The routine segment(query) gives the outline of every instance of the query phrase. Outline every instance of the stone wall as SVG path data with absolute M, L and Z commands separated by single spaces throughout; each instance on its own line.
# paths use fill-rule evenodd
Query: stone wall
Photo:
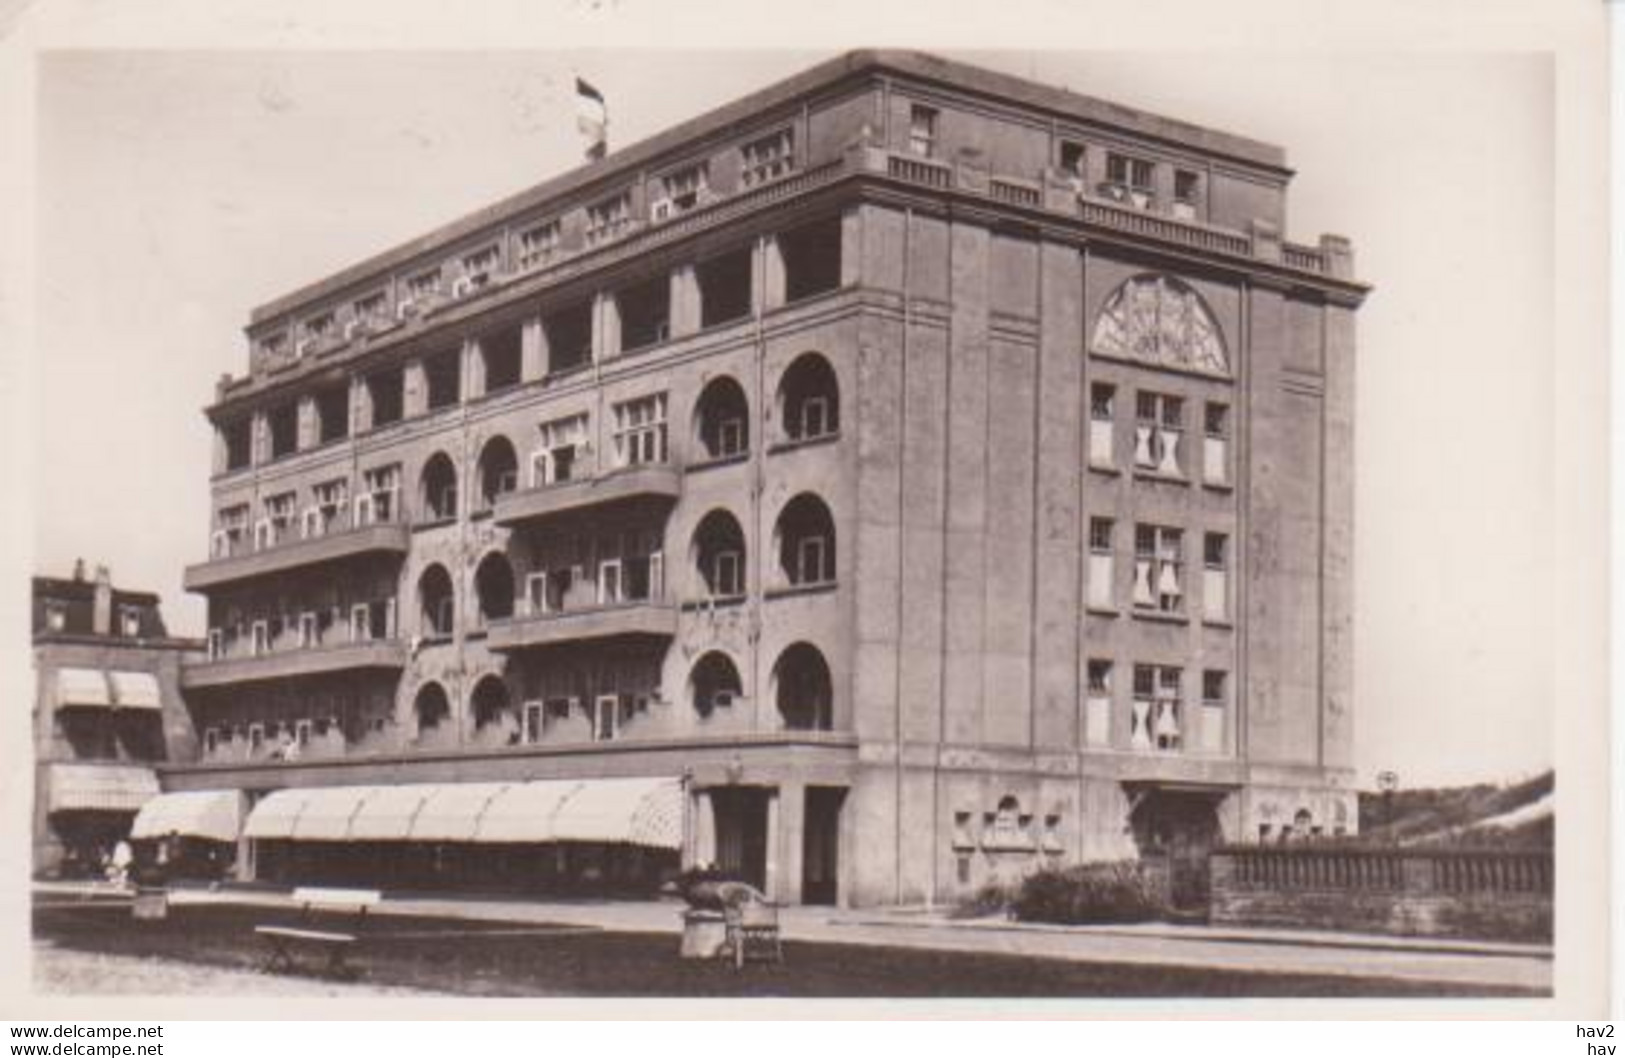
M 1553 857 L 1550 852 L 1487 850 L 1427 850 L 1286 846 L 1219 849 L 1210 858 L 1212 924 L 1341 930 L 1427 936 L 1452 936 L 1550 942 L 1552 925 Z

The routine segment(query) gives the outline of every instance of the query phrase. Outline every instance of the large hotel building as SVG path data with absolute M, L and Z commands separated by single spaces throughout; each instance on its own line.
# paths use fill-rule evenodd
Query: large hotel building
M 208 654 L 181 677 L 200 757 L 161 768 L 163 789 L 240 795 L 247 814 L 239 868 L 248 873 L 430 869 L 466 879 L 484 869 L 591 881 L 681 863 L 718 862 L 789 902 L 902 903 L 951 900 L 1040 864 L 1159 855 L 1179 895 L 1193 888 L 1211 844 L 1353 831 L 1351 593 L 1355 312 L 1365 294 L 1341 237 L 1301 246 L 1283 238 L 1290 171 L 1280 148 L 922 54 L 862 51 L 840 57 L 433 231 L 253 311 L 248 374 L 221 380 L 207 413 L 216 430 L 209 552 L 185 577 L 209 602 Z

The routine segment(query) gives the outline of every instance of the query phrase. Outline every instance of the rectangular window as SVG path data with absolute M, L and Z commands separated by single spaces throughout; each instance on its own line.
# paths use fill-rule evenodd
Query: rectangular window
M 1113 667 L 1110 660 L 1089 660 L 1087 668 L 1087 693 L 1084 732 L 1086 744 L 1092 746 L 1104 746 L 1110 743 L 1110 718 L 1111 686 Z
M 371 425 L 374 429 L 400 421 L 404 413 L 404 374 L 401 368 L 396 367 L 378 371 L 366 377 L 365 386 L 372 408 Z
M 266 414 L 270 438 L 270 457 L 275 460 L 292 454 L 298 449 L 298 404 L 293 400 L 273 408 Z
M 1135 466 L 1142 471 L 1166 477 L 1183 477 L 1183 458 L 1181 447 L 1184 435 L 1184 403 L 1183 398 L 1140 390 L 1136 396 Z
M 910 111 L 909 138 L 909 149 L 911 153 L 926 158 L 934 158 L 937 148 L 937 140 L 939 112 L 934 108 L 919 104 L 912 104 Z
M 289 491 L 266 497 L 263 501 L 264 520 L 268 526 L 266 546 L 273 546 L 293 539 L 296 531 L 296 493 Z
M 397 312 L 398 316 L 420 315 L 431 307 L 433 302 L 440 294 L 442 277 L 440 268 L 434 268 L 411 276 L 406 281 L 405 295 L 398 305 Z
M 521 269 L 532 269 L 544 265 L 558 253 L 562 245 L 561 225 L 556 219 L 533 227 L 522 232 L 519 237 L 518 254 L 518 264 Z
M 1114 523 L 1112 519 L 1096 517 L 1090 520 L 1088 606 L 1101 609 L 1112 609 L 1114 593 L 1114 549 L 1113 545 Z
M 1141 209 L 1147 209 L 1154 201 L 1153 164 L 1149 161 L 1110 151 L 1106 158 L 1106 184 L 1103 189 L 1109 197 Z
M 543 423 L 538 428 L 540 436 L 540 447 L 533 452 L 531 462 L 532 488 L 567 482 L 573 479 L 578 454 L 586 439 L 587 415 L 581 414 Z
M 1116 386 L 1104 383 L 1093 383 L 1090 389 L 1089 463 L 1098 467 L 1111 467 L 1115 465 L 1114 452 L 1114 435 Z
M 314 505 L 305 514 L 305 537 L 321 536 L 342 527 L 344 518 L 348 508 L 348 481 L 340 478 L 315 484 L 312 490 Z
M 1141 524 L 1136 526 L 1136 554 L 1133 598 L 1135 607 L 1166 613 L 1179 613 L 1183 611 L 1183 535 L 1181 529 Z
M 245 549 L 249 518 L 249 508 L 247 504 L 238 504 L 220 510 L 217 517 L 217 529 L 211 542 L 211 557 L 222 558 L 241 553 Z
M 1132 706 L 1130 744 L 1132 748 L 1144 750 L 1176 751 L 1181 747 L 1182 731 L 1182 707 L 1181 696 L 1182 670 L 1176 667 L 1136 664 L 1134 671 L 1134 696 Z
M 1203 467 L 1204 481 L 1213 484 L 1225 484 L 1229 481 L 1228 465 L 1229 409 L 1227 405 L 1219 403 L 1207 403 L 1205 410 L 1205 426 Z
M 598 605 L 614 605 L 623 601 L 622 562 L 618 559 L 608 559 L 600 561 L 598 573 Z
M 1174 216 L 1187 220 L 1195 220 L 1198 215 L 1200 188 L 1200 178 L 1198 173 L 1188 170 L 1176 169 L 1174 176 L 1174 197 L 1172 212 Z
M 715 554 L 713 574 L 714 595 L 723 596 L 731 596 L 744 594 L 742 555 L 737 551 L 722 551 Z
M 1204 538 L 1203 617 L 1211 621 L 1223 621 L 1228 618 L 1229 610 L 1228 587 L 1228 539 L 1225 534 L 1207 533 Z
M 527 743 L 536 743 L 541 741 L 544 724 L 544 706 L 541 701 L 525 702 L 523 718 L 523 741 Z
M 356 500 L 356 525 L 361 526 L 391 522 L 398 518 L 398 502 L 400 475 L 400 464 L 392 464 L 384 466 L 371 468 L 363 473 L 362 489 Z
M 614 442 L 617 465 L 624 467 L 665 463 L 667 450 L 666 413 L 666 395 L 662 393 L 621 403 L 614 406 L 615 423 Z
M 799 575 L 793 582 L 799 584 L 817 584 L 833 580 L 833 570 L 826 567 L 827 542 L 823 536 L 810 535 L 800 540 L 797 552 L 797 558 Z
M 47 602 L 45 608 L 47 630 L 53 632 L 61 632 L 65 630 L 67 622 L 67 608 L 60 602 Z
M 700 262 L 696 267 L 701 303 L 701 328 L 708 328 L 748 317 L 752 310 L 752 287 L 753 256 L 751 248 L 747 246 Z
M 461 399 L 462 349 L 453 348 L 425 357 L 423 366 L 426 389 L 426 408 L 431 411 L 456 404 Z
M 629 352 L 666 341 L 670 337 L 671 285 L 668 277 L 662 273 L 653 278 L 616 291 L 614 299 L 620 322 L 620 346 L 622 352 Z
M 1078 187 L 1085 175 L 1085 148 L 1083 144 L 1075 141 L 1062 141 L 1060 145 L 1059 160 L 1059 167 L 1063 176 L 1073 182 L 1074 187 Z
M 319 442 L 324 444 L 343 439 L 349 435 L 350 401 L 350 389 L 347 382 L 339 382 L 323 388 L 317 392 L 314 398 L 318 423 Z
M 613 740 L 616 736 L 620 700 L 618 695 L 599 695 L 595 701 L 593 731 L 594 739 L 602 741 Z
M 380 291 L 355 300 L 352 305 L 352 317 L 346 336 L 352 338 L 359 332 L 372 330 L 387 322 L 387 298 L 385 293 Z
M 219 744 L 219 732 L 217 728 L 213 727 L 207 727 L 204 732 L 204 753 L 211 755 L 217 751 Z
M 317 614 L 313 612 L 302 612 L 299 617 L 299 643 L 302 648 L 313 648 L 320 645 L 319 627 Z
M 589 246 L 596 245 L 620 236 L 629 230 L 632 224 L 629 192 L 623 192 L 611 198 L 588 207 L 587 213 L 586 240 Z
M 500 253 L 497 247 L 491 245 L 464 256 L 461 263 L 463 272 L 460 282 L 460 292 L 466 294 L 484 288 L 495 278 L 500 261 Z
M 745 144 L 741 149 L 742 170 L 741 177 L 742 185 L 747 188 L 771 181 L 788 174 L 793 170 L 793 132 L 787 127 Z
M 245 418 L 222 424 L 219 429 L 221 439 L 225 452 L 225 469 L 229 471 L 244 468 L 251 464 L 252 456 L 252 424 L 250 419 Z
M 264 620 L 256 620 L 251 627 L 251 653 L 256 657 L 270 652 L 270 635 L 268 622 Z
M 1203 673 L 1203 705 L 1199 738 L 1201 752 L 1216 754 L 1223 753 L 1225 746 L 1225 719 L 1228 703 L 1228 685 L 1227 672 L 1206 669 Z
M 302 326 L 303 339 L 297 344 L 296 353 L 299 357 L 308 355 L 316 351 L 325 341 L 336 333 L 334 313 L 329 310 L 305 320 Z
M 707 166 L 702 162 L 663 176 L 660 181 L 660 193 L 652 205 L 652 215 L 655 220 L 664 220 L 690 211 L 705 203 L 708 192 L 708 181 Z
M 548 593 L 548 576 L 546 571 L 529 573 L 526 577 L 526 599 L 527 613 L 533 616 L 550 612 Z

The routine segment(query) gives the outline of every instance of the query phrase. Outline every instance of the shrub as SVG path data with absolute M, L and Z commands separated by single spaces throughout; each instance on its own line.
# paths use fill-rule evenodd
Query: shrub
M 972 897 L 958 905 L 950 915 L 954 918 L 976 918 L 997 915 L 1008 915 L 1018 892 L 1018 887 L 1006 882 L 994 880 L 983 884 Z
M 1153 920 L 1166 915 L 1167 907 L 1161 888 L 1143 865 L 1132 860 L 1083 864 L 1065 868 L 1046 868 L 1025 877 L 1010 907 L 1018 920 L 1074 924 L 1138 922 Z

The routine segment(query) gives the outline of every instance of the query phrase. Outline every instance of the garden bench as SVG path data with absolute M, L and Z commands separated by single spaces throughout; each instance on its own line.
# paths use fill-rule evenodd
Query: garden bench
M 724 913 L 726 936 L 724 951 L 732 956 L 736 970 L 741 969 L 746 961 L 756 960 L 760 961 L 783 962 L 783 955 L 780 937 L 778 904 L 753 895 L 725 906 Z
M 291 971 L 296 968 L 295 952 L 304 948 L 326 954 L 325 972 L 332 976 L 351 976 L 352 972 L 344 959 L 359 941 L 357 929 L 364 920 L 368 909 L 381 901 L 381 893 L 374 890 L 304 887 L 293 890 L 292 898 L 301 905 L 299 925 L 258 925 L 254 932 L 270 946 L 263 969 L 269 972 L 282 970 Z M 311 916 L 318 911 L 350 916 L 351 928 L 344 930 L 316 928 Z

